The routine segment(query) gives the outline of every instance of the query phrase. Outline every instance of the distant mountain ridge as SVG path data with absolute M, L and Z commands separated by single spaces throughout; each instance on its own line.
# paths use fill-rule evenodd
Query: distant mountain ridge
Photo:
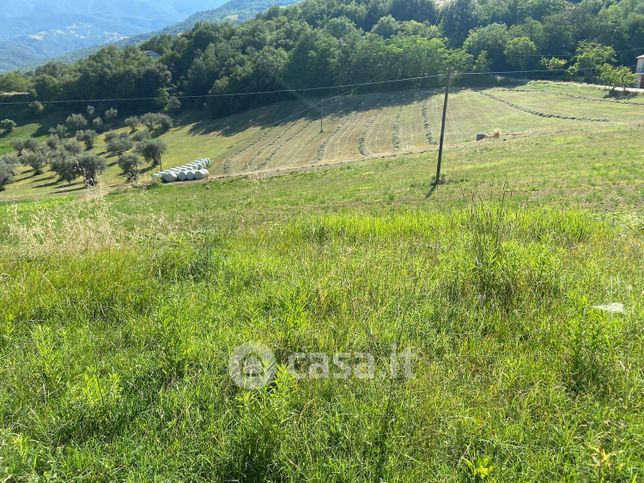
M 209 8 L 220 6 L 225 0 L 11 0 L 0 8 L 0 72 L 16 69 L 44 62 L 50 59 L 81 49 L 94 47 L 131 37 L 155 31 L 176 23 L 197 12 Z
M 190 29 L 200 22 L 210 22 L 214 23 L 228 21 L 239 23 L 252 19 L 257 15 L 275 6 L 284 7 L 299 3 L 304 0 L 231 0 L 215 9 L 202 11 L 194 14 L 182 21 L 159 30 L 118 40 L 110 42 L 119 47 L 124 47 L 130 45 L 138 45 L 157 35 L 164 34 L 177 35 Z M 92 54 L 98 47 L 75 50 L 54 60 L 63 62 L 73 62 Z

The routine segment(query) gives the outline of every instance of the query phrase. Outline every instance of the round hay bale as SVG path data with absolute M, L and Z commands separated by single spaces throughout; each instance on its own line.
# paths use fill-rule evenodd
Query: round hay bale
M 203 174 L 202 170 L 198 170 L 194 172 L 195 179 L 197 180 L 201 180 L 205 178 L 204 174 Z
M 195 175 L 194 171 L 187 171 L 186 174 L 186 181 L 191 181 L 195 180 Z
M 166 183 L 170 183 L 175 181 L 177 180 L 177 176 L 175 173 L 171 173 L 167 172 L 162 175 L 162 181 Z
M 186 171 L 180 171 L 177 176 L 178 180 L 181 181 L 185 181 L 186 179 Z

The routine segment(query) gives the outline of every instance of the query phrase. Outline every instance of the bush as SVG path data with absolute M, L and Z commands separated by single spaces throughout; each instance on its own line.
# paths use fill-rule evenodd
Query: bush
M 83 154 L 77 157 L 77 161 L 78 171 L 85 181 L 86 186 L 90 187 L 98 185 L 98 176 L 106 169 L 106 164 L 103 159 L 93 154 Z
M 614 93 L 617 88 L 622 88 L 633 87 L 636 82 L 636 75 L 627 67 L 622 66 L 620 67 L 614 67 L 609 64 L 604 64 L 598 68 L 599 78 L 600 82 L 611 87 L 611 93 Z
M 119 168 L 121 169 L 124 175 L 126 175 L 129 181 L 133 181 L 137 179 L 140 173 L 140 167 L 142 163 L 141 158 L 137 155 L 133 153 L 129 153 L 124 155 L 119 158 L 118 163 Z
M 0 129 L 3 129 L 5 132 L 10 133 L 17 127 L 17 125 L 13 120 L 9 119 L 5 119 L 1 121 L 0 122 Z

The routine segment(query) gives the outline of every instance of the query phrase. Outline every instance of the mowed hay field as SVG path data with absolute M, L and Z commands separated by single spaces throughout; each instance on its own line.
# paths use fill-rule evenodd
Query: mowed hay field
M 207 146 L 221 165 L 230 159 L 230 172 L 275 167 L 284 149 L 309 151 L 318 162 L 355 156 L 361 162 L 275 177 L 257 176 L 202 183 L 137 188 L 0 203 L 0 480 L 5 481 L 41 480 L 398 481 L 638 481 L 642 478 L 643 274 L 644 142 L 638 121 L 582 123 L 527 114 L 475 91 L 455 93 L 451 139 L 443 164 L 445 181 L 426 199 L 436 154 L 405 152 L 405 140 L 424 141 L 417 119 L 428 115 L 435 122 L 438 101 L 420 95 L 395 106 L 384 95 L 378 109 L 363 107 L 372 97 L 358 98 L 328 118 L 327 145 L 295 143 L 297 135 L 317 136 L 313 119 L 298 119 L 271 129 L 245 117 L 230 118 L 227 124 L 187 124 L 164 135 L 174 155 Z M 377 370 L 373 378 L 297 378 L 287 369 L 289 357 L 300 352 L 373 354 Z M 261 390 L 245 391 L 230 378 L 228 362 L 236 347 L 255 340 L 273 350 L 278 364 L 275 378 Z M 471 143 L 469 130 L 505 122 L 492 116 L 493 108 L 505 113 L 526 130 L 491 141 Z M 391 352 L 412 351 L 412 378 L 389 376 Z M 377 129 L 403 141 L 396 157 L 378 158 L 388 145 L 369 134 Z M 597 306 L 621 303 L 624 310 L 610 313 Z M 556 101 L 535 108 L 560 112 Z M 465 113 L 478 104 L 477 110 L 478 122 Z
M 170 168 L 204 156 L 212 159 L 211 177 L 218 177 L 257 174 L 299 169 L 375 158 L 434 151 L 439 138 L 443 101 L 443 92 L 423 89 L 414 89 L 401 92 L 344 95 L 323 100 L 323 131 L 320 130 L 318 99 L 283 102 L 217 120 L 210 120 L 201 113 L 190 113 L 176 119 L 176 127 L 159 137 L 169 146 L 163 167 Z M 502 139 L 531 136 L 541 133 L 574 132 L 579 129 L 606 129 L 616 125 L 641 125 L 644 115 L 644 95 L 618 100 L 608 97 L 606 91 L 589 86 L 541 81 L 510 88 L 454 89 L 450 97 L 446 129 L 446 144 L 450 146 L 473 142 L 477 133 L 491 134 L 498 129 Z M 47 169 L 41 176 L 33 176 L 29 169 L 23 168 L 16 181 L 0 194 L 0 199 L 14 199 L 83 192 L 83 185 L 79 180 L 71 185 L 58 182 L 56 176 Z M 0 153 L 9 151 L 11 139 L 32 135 L 42 139 L 47 131 L 35 124 L 18 128 L 14 134 L 0 138 Z M 113 188 L 127 183 L 116 164 L 116 157 L 108 157 L 109 167 L 102 177 L 103 186 Z M 106 156 L 104 140 L 99 138 L 94 151 Z

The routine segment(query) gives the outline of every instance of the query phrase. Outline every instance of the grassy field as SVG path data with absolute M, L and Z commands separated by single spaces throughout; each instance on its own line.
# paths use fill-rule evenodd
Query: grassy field
M 177 164 L 201 150 L 218 161 L 218 173 L 249 172 L 283 166 L 307 166 L 309 171 L 273 177 L 259 175 L 216 182 L 108 191 L 119 179 L 111 167 L 101 189 L 0 206 L 0 479 L 319 481 L 572 481 L 638 481 L 643 476 L 642 377 L 644 144 L 636 116 L 617 122 L 582 122 L 532 115 L 475 91 L 454 94 L 442 184 L 426 199 L 436 154 L 415 152 L 428 142 L 425 119 L 435 127 L 439 110 L 434 97 L 412 96 L 403 103 L 372 108 L 373 98 L 359 98 L 327 118 L 323 136 L 314 120 L 303 118 L 271 128 L 265 125 L 289 112 L 258 111 L 253 124 L 245 117 L 181 125 L 163 136 L 171 146 L 167 164 Z M 300 352 L 373 354 L 377 368 L 375 378 L 296 378 L 286 368 L 290 355 Z M 253 340 L 272 349 L 278 362 L 276 377 L 262 389 L 246 392 L 229 376 L 228 361 L 235 348 Z M 387 377 L 392 349 L 412 351 L 414 377 Z M 574 112 L 576 100 L 535 103 L 528 92 L 512 103 L 552 114 Z M 573 113 L 612 118 L 631 115 L 608 102 L 590 100 Z M 474 132 L 498 128 L 505 134 L 498 140 L 468 143 Z M 624 303 L 624 313 L 609 313 L 594 307 L 615 302 Z M 325 162 L 363 160 L 321 169 Z
M 406 154 L 422 153 L 435 150 L 442 113 L 442 93 L 418 89 L 404 92 L 349 95 L 324 101 L 324 131 L 320 132 L 319 109 L 312 100 L 308 103 L 293 101 L 265 107 L 222 119 L 210 120 L 202 113 L 189 113 L 176 120 L 177 126 L 160 137 L 169 147 L 164 164 L 166 168 L 180 165 L 200 157 L 209 157 L 214 161 L 210 176 L 252 175 L 268 171 L 305 168 Z M 447 120 L 446 141 L 450 147 L 473 142 L 477 133 L 491 133 L 499 129 L 503 139 L 534 136 L 542 133 L 575 132 L 580 129 L 610 129 L 610 125 L 640 126 L 644 117 L 644 95 L 619 101 L 608 97 L 606 92 L 593 87 L 551 82 L 532 82 L 511 88 L 455 89 L 451 96 Z M 23 168 L 14 183 L 0 194 L 0 199 L 21 199 L 82 192 L 84 187 L 80 180 L 70 185 L 59 182 L 55 174 L 46 169 L 42 175 L 34 176 L 29 168 Z M 47 129 L 34 125 L 20 126 L 12 135 L 0 137 L 0 154 L 9 151 L 11 139 L 35 134 L 42 139 Z M 126 178 L 120 173 L 115 157 L 107 157 L 109 167 L 102 177 L 102 182 L 108 189 L 126 185 Z M 105 143 L 101 136 L 94 151 L 105 156 Z M 313 103 L 314 108 L 306 112 L 300 112 Z

